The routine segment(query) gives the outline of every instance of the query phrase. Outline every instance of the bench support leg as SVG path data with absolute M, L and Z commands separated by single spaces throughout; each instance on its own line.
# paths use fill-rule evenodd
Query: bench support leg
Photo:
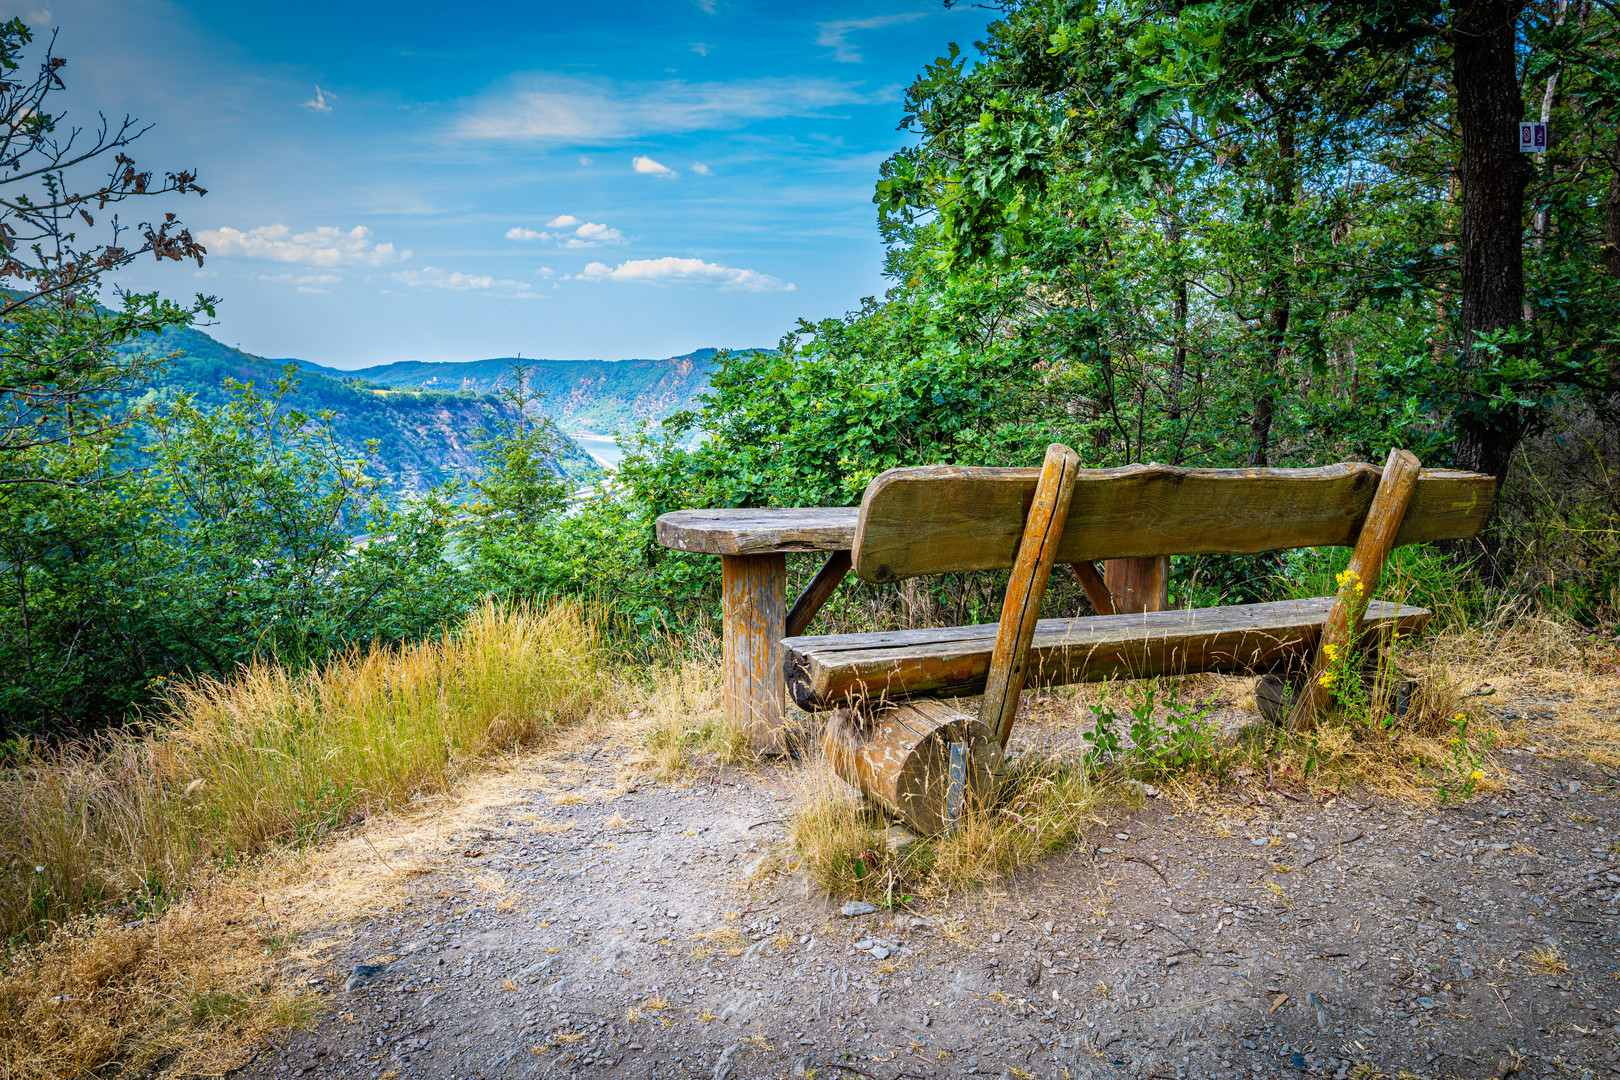
M 722 556 L 724 705 L 725 719 L 746 733 L 755 752 L 778 755 L 788 750 L 782 715 L 783 693 L 778 646 L 784 634 L 785 556 L 779 553 L 739 556 Z

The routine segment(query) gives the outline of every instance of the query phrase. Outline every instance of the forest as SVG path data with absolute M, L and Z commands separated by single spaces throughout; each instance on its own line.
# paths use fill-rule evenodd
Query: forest
M 172 204 L 203 194 L 192 174 L 141 172 L 129 154 L 139 128 L 110 128 L 90 148 L 54 129 L 49 100 L 62 66 L 18 19 L 3 27 L 6 282 L 0 446 L 0 653 L 13 673 L 0 712 L 10 735 L 68 734 L 136 720 L 173 679 L 226 673 L 257 655 L 303 666 L 359 644 L 409 642 L 446 626 L 481 600 L 577 596 L 599 605 L 630 652 L 711 623 L 719 587 L 713 561 L 657 548 L 651 522 L 665 510 L 701 506 L 850 505 L 882 469 L 915 463 L 1030 464 L 1052 440 L 1073 444 L 1089 467 L 1151 461 L 1192 466 L 1290 466 L 1379 459 L 1390 445 L 1503 480 L 1499 511 L 1485 540 L 1444 562 L 1483 604 L 1546 603 L 1589 625 L 1611 625 L 1619 582 L 1616 420 L 1620 394 L 1620 13 L 1608 3 L 1256 3 L 1010 3 L 974 48 L 951 48 L 916 76 L 896 117 L 909 145 L 884 163 L 873 194 L 892 287 L 843 317 L 802 320 L 773 351 L 720 354 L 700 407 L 620 434 L 628 452 L 617 481 L 573 508 L 545 463 L 557 433 L 522 399 L 478 443 L 480 479 L 399 500 L 374 461 L 344 452 L 329 413 L 276 407 L 291 384 L 240 386 L 234 400 L 156 395 L 174 365 L 203 362 L 130 341 L 168 342 L 221 301 L 112 293 L 112 273 L 137 257 L 202 263 L 207 254 L 170 209 L 135 228 L 115 216 L 120 204 Z M 1268 595 L 1288 569 L 1277 558 L 1177 560 L 1175 593 L 1181 603 Z M 900 619 L 894 601 L 852 588 L 834 616 Z M 1546 153 L 1521 153 L 1517 125 L 1526 118 L 1550 125 Z M 940 601 L 994 595 L 982 582 L 942 581 Z M 133 465 L 127 448 L 139 435 L 151 459 Z

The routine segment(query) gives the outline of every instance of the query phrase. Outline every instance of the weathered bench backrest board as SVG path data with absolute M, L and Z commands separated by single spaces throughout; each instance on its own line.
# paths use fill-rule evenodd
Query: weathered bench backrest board
M 1304 547 L 1354 545 L 1382 473 L 1379 467 L 1364 463 L 1346 463 L 1311 469 L 1188 469 L 1149 464 L 1079 472 L 1058 558 L 1060 562 L 1162 555 L 1247 554 Z M 853 565 L 859 577 L 876 583 L 928 574 L 1011 567 L 1040 471 L 1034 468 L 975 468 L 940 465 L 888 470 L 873 480 L 864 494 L 854 540 Z M 1495 499 L 1495 481 L 1489 476 L 1451 470 L 1424 470 L 1395 544 L 1471 537 L 1481 531 Z

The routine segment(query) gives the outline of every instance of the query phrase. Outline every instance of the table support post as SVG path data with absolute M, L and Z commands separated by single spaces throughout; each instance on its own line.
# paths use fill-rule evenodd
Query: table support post
M 1105 560 L 1103 576 L 1108 590 L 1112 595 L 1116 613 L 1123 614 L 1161 611 L 1168 607 L 1168 591 L 1170 571 L 1170 561 L 1168 556 L 1125 558 Z
M 779 643 L 784 635 L 785 613 L 786 558 L 782 553 L 751 555 L 722 555 L 724 704 L 725 719 L 746 733 L 755 752 L 771 754 L 786 753 L 787 742 L 782 719 L 784 689 L 780 669 Z

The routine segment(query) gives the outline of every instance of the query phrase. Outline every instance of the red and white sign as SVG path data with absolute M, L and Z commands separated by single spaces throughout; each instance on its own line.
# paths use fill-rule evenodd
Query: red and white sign
M 1519 150 L 1523 153 L 1546 153 L 1548 146 L 1548 124 L 1536 122 L 1521 122 L 1519 126 Z

